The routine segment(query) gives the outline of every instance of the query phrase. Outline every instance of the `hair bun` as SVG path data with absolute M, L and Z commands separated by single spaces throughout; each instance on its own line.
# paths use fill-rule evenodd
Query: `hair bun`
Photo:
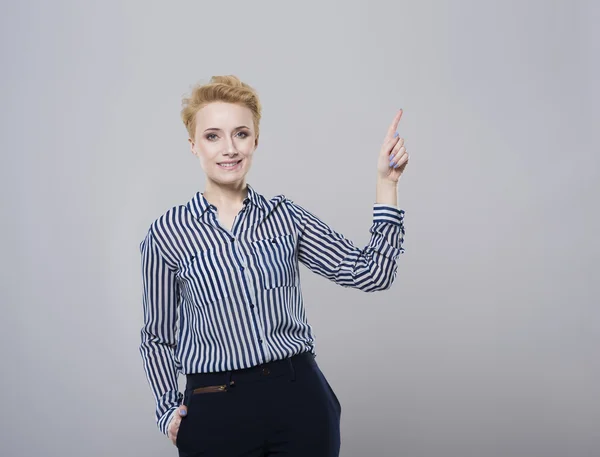
M 218 76 L 212 76 L 210 82 L 214 84 L 220 84 L 225 85 L 231 87 L 244 87 L 243 83 L 237 76 L 233 75 L 220 75 Z

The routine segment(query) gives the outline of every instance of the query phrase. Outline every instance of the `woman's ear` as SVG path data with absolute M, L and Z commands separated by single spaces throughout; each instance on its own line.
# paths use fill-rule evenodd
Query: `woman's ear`
M 190 149 L 192 153 L 192 154 L 196 156 L 196 153 L 194 149 L 195 144 L 191 138 L 188 138 L 188 141 L 190 145 Z

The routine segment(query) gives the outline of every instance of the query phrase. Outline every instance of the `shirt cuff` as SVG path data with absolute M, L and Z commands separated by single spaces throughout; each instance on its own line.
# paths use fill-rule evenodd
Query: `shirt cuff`
M 158 425 L 157 423 L 159 429 L 164 435 L 168 437 L 168 426 L 173 416 L 176 412 L 178 408 L 178 406 L 170 408 L 158 421 Z
M 403 224 L 404 215 L 405 211 L 394 206 L 380 203 L 375 203 L 373 207 L 373 222 L 385 222 L 394 224 L 402 226 Z

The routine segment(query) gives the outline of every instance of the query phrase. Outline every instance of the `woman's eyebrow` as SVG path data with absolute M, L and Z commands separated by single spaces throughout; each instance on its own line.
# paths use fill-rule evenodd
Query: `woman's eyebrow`
M 206 128 L 204 132 L 211 130 L 222 131 L 220 130 L 222 129 L 213 127 L 214 128 Z M 243 128 L 250 128 L 244 125 L 240 125 L 242 126 L 235 127 L 234 130 L 237 130 Z

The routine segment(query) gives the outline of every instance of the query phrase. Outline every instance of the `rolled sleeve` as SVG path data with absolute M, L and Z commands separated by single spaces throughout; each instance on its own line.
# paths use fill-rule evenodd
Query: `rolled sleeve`
M 395 260 L 404 252 L 404 238 L 405 234 L 404 221 L 405 211 L 396 207 L 388 205 L 375 203 L 373 207 L 373 225 L 371 226 L 370 233 L 377 236 L 372 236 L 371 240 L 376 251 L 389 258 Z

